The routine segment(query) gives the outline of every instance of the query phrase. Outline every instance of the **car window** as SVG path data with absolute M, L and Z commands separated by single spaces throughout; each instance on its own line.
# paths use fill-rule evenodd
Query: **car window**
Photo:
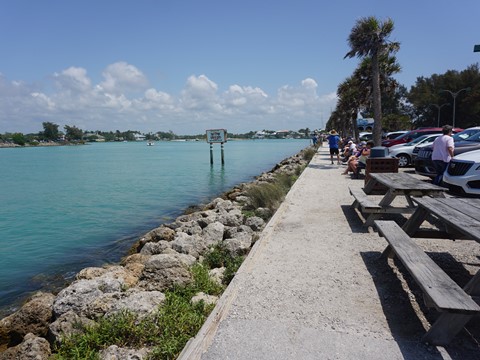
M 478 133 L 480 133 L 480 129 L 472 129 L 470 130 L 466 130 L 456 134 L 451 137 L 453 137 L 455 141 L 461 141 L 466 140 Z
M 468 141 L 479 142 L 480 142 L 480 132 L 477 132 L 477 133 L 471 136 L 464 140 Z
M 408 143 L 409 145 L 413 145 L 418 144 L 418 143 L 423 141 L 424 140 L 429 136 L 427 135 L 423 135 L 415 139 Z

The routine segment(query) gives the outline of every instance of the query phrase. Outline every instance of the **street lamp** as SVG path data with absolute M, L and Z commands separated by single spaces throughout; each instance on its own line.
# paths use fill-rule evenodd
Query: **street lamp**
M 445 106 L 449 105 L 449 103 L 445 103 L 441 105 L 435 104 L 430 104 L 431 106 L 435 106 L 438 110 L 438 114 L 437 127 L 440 127 L 440 112 L 442 107 Z
M 451 94 L 453 98 L 454 102 L 453 107 L 453 116 L 452 127 L 455 128 L 455 114 L 456 102 L 456 98 L 461 91 L 468 91 L 470 90 L 470 86 L 466 88 L 460 89 L 459 91 L 455 92 L 453 92 L 449 90 L 440 90 L 440 92 L 447 92 Z

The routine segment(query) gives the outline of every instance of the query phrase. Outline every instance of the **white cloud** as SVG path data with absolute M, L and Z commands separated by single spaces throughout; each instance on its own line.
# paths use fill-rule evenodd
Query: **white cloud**
M 118 62 L 107 66 L 107 67 L 102 74 L 105 80 L 97 86 L 104 92 L 114 93 L 118 93 L 134 91 L 145 89 L 148 84 L 147 80 L 143 73 L 134 66 L 123 62 Z
M 85 69 L 76 67 L 71 67 L 59 73 L 55 73 L 54 78 L 57 86 L 62 89 L 67 90 L 78 92 L 86 91 L 91 88 L 91 80 L 87 76 L 87 72 Z
M 85 130 L 125 130 L 129 129 L 150 132 L 170 130 L 180 134 L 203 133 L 206 128 L 222 127 L 234 132 L 243 132 L 251 130 L 288 128 L 295 130 L 306 127 L 319 128 L 325 124 L 336 102 L 336 95 L 334 91 L 324 95 L 317 94 L 318 84 L 313 78 L 302 79 L 297 85 L 284 85 L 272 97 L 259 87 L 231 85 L 224 91 L 219 91 L 219 86 L 205 75 L 193 75 L 188 78 L 180 95 L 176 96 L 147 85 L 148 81 L 141 71 L 134 66 L 123 62 L 108 65 L 103 73 L 104 80 L 95 85 L 88 75 L 86 69 L 78 67 L 70 67 L 55 74 L 51 77 L 54 87 L 49 84 L 28 84 L 21 81 L 9 81 L 0 73 L 0 133 L 18 131 L 27 133 L 40 131 L 42 121 L 56 122 L 62 129 L 64 125 L 75 125 Z

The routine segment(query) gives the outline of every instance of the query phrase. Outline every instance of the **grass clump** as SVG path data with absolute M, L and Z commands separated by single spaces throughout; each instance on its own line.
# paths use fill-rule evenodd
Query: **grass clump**
M 298 178 L 298 177 L 302 170 L 301 165 L 295 169 L 295 175 L 291 175 L 283 173 L 277 174 L 273 182 L 269 183 L 263 183 L 252 186 L 247 190 L 247 195 L 251 200 L 251 205 L 256 208 L 268 208 L 273 211 L 275 211 L 284 199 L 285 196 Z
M 203 263 L 208 267 L 212 269 L 215 268 L 225 267 L 222 283 L 225 285 L 229 284 L 235 275 L 238 269 L 244 260 L 244 256 L 232 256 L 223 244 L 219 243 L 212 248 L 210 252 L 205 255 Z
M 232 256 L 223 245 L 219 244 L 213 248 L 211 252 L 206 255 L 204 262 L 195 264 L 190 268 L 193 278 L 193 282 L 186 286 L 176 286 L 165 292 L 166 299 L 155 314 L 142 318 L 128 311 L 124 311 L 114 315 L 102 318 L 94 326 L 80 326 L 82 332 L 64 338 L 61 344 L 55 348 L 52 359 L 59 360 L 96 360 L 100 358 L 99 352 L 114 344 L 120 347 L 134 348 L 149 347 L 153 348 L 148 357 L 151 360 L 160 360 L 175 359 L 183 349 L 188 340 L 196 335 L 215 305 L 202 302 L 191 303 L 192 296 L 200 292 L 210 295 L 219 295 L 225 290 L 225 285 L 219 284 L 209 276 L 209 269 L 222 266 L 226 268 L 224 275 L 224 284 L 228 284 L 243 261 L 243 257 Z
M 317 150 L 316 148 L 310 147 L 309 147 L 302 152 L 302 156 L 304 160 L 308 161 L 312 160 L 312 159 L 315 154 Z

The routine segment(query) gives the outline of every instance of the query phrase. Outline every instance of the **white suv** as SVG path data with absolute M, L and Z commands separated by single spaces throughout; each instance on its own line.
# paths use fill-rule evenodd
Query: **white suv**
M 475 195 L 480 196 L 480 150 L 475 150 L 460 154 L 454 157 L 449 164 L 449 165 L 443 176 L 443 181 L 448 188 L 453 192 L 463 194 Z

